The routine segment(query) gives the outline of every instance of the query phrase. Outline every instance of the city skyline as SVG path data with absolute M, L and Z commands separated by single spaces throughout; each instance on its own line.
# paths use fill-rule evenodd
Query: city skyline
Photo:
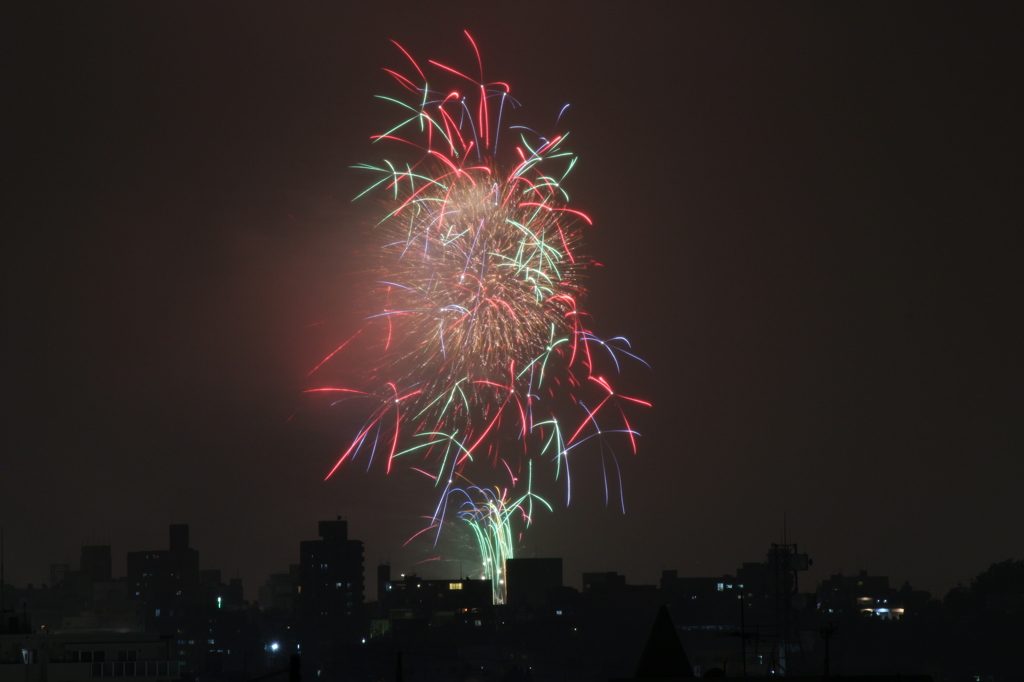
M 198 562 L 194 570 L 213 570 L 231 580 L 241 578 L 240 571 L 228 571 L 201 558 L 203 551 L 191 545 L 191 524 L 173 523 L 163 529 L 164 539 L 145 549 L 134 547 L 118 552 L 112 545 L 101 542 L 82 543 L 73 558 L 48 562 L 46 575 L 51 578 L 19 584 L 6 580 L 4 584 L 14 589 L 55 587 L 69 572 L 79 572 L 99 581 L 131 581 L 133 557 L 187 550 Z M 640 579 L 604 565 L 598 570 L 585 566 L 575 574 L 565 573 L 564 584 L 575 589 L 586 589 L 586 575 L 616 575 L 626 584 L 633 586 L 654 585 L 668 573 L 684 578 L 712 579 L 737 576 L 747 564 L 768 561 L 775 548 L 786 547 L 808 559 L 808 563 L 800 569 L 805 578 L 800 591 L 806 593 L 813 592 L 836 577 L 866 575 L 890 577 L 885 569 L 870 571 L 861 567 L 830 569 L 820 563 L 784 529 L 783 536 L 776 541 L 768 542 L 761 548 L 751 548 L 735 566 L 727 570 L 703 574 L 667 565 L 658 571 L 657 579 Z M 423 564 L 392 565 L 390 560 L 366 561 L 364 594 L 367 602 L 371 602 L 378 589 L 374 568 L 388 566 L 396 577 L 416 576 L 429 580 L 489 579 L 482 567 L 464 559 L 451 559 Z M 283 575 L 299 566 L 304 546 L 317 543 L 311 522 L 304 536 L 292 540 L 294 559 L 251 582 L 242 582 L 245 600 L 256 603 L 259 590 L 275 575 Z M 911 577 L 889 581 L 893 590 L 905 583 L 917 590 L 923 590 Z M 347 528 L 349 519 L 339 518 L 316 521 L 322 535 L 324 525 L 340 524 Z M 975 576 L 992 567 L 986 565 L 959 585 L 950 587 L 969 587 Z M 568 558 L 552 554 L 517 558 L 557 559 L 561 563 Z M 95 577 L 97 559 L 106 566 L 100 571 L 109 577 Z M 931 599 L 942 601 L 948 589 L 931 594 Z M 572 557 L 568 557 L 570 565 L 575 567 L 578 562 Z M 363 546 L 363 538 L 353 537 L 354 541 Z M 88 558 L 91 563 L 88 567 L 83 563 Z
M 999 561 L 1022 558 L 1024 432 L 1022 279 L 1019 270 L 1022 166 L 1019 7 L 1008 5 L 684 5 L 631 13 L 621 8 L 525 5 L 514 13 L 472 6 L 379 9 L 313 3 L 286 9 L 237 5 L 4 7 L 13 82 L 8 215 L 13 343 L 5 394 L 8 441 L 0 460 L 0 525 L 4 526 L 8 583 L 39 583 L 49 563 L 70 563 L 94 539 L 114 547 L 115 574 L 127 550 L 163 545 L 166 524 L 189 523 L 204 561 L 244 580 L 248 597 L 269 573 L 284 569 L 316 519 L 346 517 L 353 537 L 364 539 L 367 564 L 453 568 L 476 557 L 473 539 L 455 527 L 409 543 L 434 495 L 413 478 L 353 468 L 323 480 L 354 433 L 344 414 L 304 400 L 310 369 L 343 340 L 361 308 L 348 291 L 358 233 L 372 218 L 372 206 L 350 202 L 368 183 L 352 166 L 377 158 L 369 138 L 389 122 L 374 96 L 388 91 L 395 39 L 416 54 L 461 65 L 475 62 L 461 31 L 471 31 L 493 79 L 508 81 L 523 103 L 523 119 L 547 126 L 563 108 L 579 163 L 566 185 L 575 205 L 595 219 L 584 246 L 603 265 L 588 272 L 588 306 L 601 333 L 626 335 L 653 370 L 631 374 L 624 389 L 655 404 L 638 418 L 639 455 L 621 453 L 626 513 L 605 502 L 600 463 L 583 461 L 574 473 L 572 505 L 550 477 L 537 483 L 553 503 L 522 538 L 517 556 L 563 556 L 570 585 L 585 571 L 618 571 L 637 583 L 652 583 L 665 567 L 693 577 L 726 573 L 787 535 L 814 559 L 815 583 L 838 571 L 881 573 L 939 596 Z
M 88 670 L 95 676 L 155 676 L 163 669 L 217 675 L 283 670 L 313 670 L 323 678 L 380 679 L 382 671 L 402 669 L 440 679 L 461 679 L 470 670 L 477 679 L 499 679 L 509 668 L 529 668 L 545 679 L 617 679 L 645 668 L 648 633 L 661 630 L 681 656 L 665 669 L 715 677 L 715 670 L 753 676 L 826 674 L 920 676 L 922 680 L 1012 676 L 1020 664 L 1010 643 L 1021 626 L 1024 561 L 992 564 L 967 588 L 953 590 L 942 599 L 863 571 L 850 575 L 835 574 L 813 587 L 799 577 L 809 569 L 809 556 L 793 544 L 773 544 L 761 561 L 745 561 L 730 575 L 687 577 L 666 569 L 656 584 L 635 584 L 617 572 L 584 572 L 582 590 L 566 585 L 562 558 L 509 558 L 504 603 L 495 603 L 491 580 L 459 577 L 436 579 L 396 572 L 388 565 L 365 567 L 362 541 L 350 536 L 346 520 L 318 520 L 317 539 L 299 541 L 299 562 L 260 585 L 258 602 L 244 601 L 241 581 L 203 565 L 185 524 L 170 524 L 165 547 L 128 552 L 128 576 L 112 579 L 110 546 L 83 546 L 80 571 L 55 565 L 50 587 L 19 589 L 4 585 L 4 607 L 2 664 L 18 673 L 38 665 L 57 677 Z M 376 573 L 377 585 L 364 595 L 365 575 Z

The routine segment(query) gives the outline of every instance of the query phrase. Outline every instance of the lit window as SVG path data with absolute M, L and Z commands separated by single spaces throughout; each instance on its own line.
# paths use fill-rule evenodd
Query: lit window
M 719 591 L 723 591 L 724 589 L 724 583 L 717 583 L 717 590 Z
M 464 585 L 460 582 L 452 582 L 450 583 L 449 584 L 449 589 L 452 590 L 462 590 Z

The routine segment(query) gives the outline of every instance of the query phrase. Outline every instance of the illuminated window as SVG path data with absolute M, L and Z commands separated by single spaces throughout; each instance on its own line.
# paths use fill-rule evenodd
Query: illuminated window
M 464 585 L 460 582 L 451 582 L 453 583 L 449 583 L 449 589 L 452 590 L 462 590 Z

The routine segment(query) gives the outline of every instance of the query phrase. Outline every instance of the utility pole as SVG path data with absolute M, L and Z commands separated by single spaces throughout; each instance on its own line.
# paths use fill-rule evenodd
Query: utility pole
M 828 678 L 830 674 L 830 652 L 829 645 L 831 637 L 835 634 L 836 631 L 831 622 L 826 627 L 821 628 L 820 632 L 825 641 L 824 677 Z
M 740 632 L 742 663 L 742 676 L 746 678 L 747 672 L 746 645 L 747 634 L 745 628 L 745 596 L 742 587 L 739 595 L 741 610 L 741 628 Z

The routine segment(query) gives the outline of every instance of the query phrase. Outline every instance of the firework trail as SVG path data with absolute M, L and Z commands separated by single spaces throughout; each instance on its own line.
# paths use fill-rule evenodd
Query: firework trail
M 470 526 L 479 549 L 484 578 L 491 581 L 493 602 L 497 604 L 504 603 L 506 595 L 505 579 L 506 561 L 514 557 L 515 535 L 512 523 L 517 518 L 521 519 L 526 528 L 531 524 L 533 517 L 533 504 L 535 500 L 551 511 L 551 505 L 542 498 L 534 494 L 529 485 L 526 493 L 517 499 L 512 499 L 508 488 L 484 489 L 472 485 L 451 489 L 449 496 L 454 503 L 461 499 L 456 516 Z
M 519 105 L 505 83 L 485 81 L 478 50 L 467 33 L 476 55 L 479 79 L 435 62 L 420 63 L 399 46 L 407 62 L 404 72 L 387 69 L 400 95 L 380 97 L 402 114 L 397 124 L 373 138 L 375 144 L 395 150 L 398 157 L 358 167 L 377 177 L 363 195 L 376 194 L 384 206 L 367 265 L 373 281 L 366 295 L 372 309 L 362 330 L 323 360 L 311 375 L 357 346 L 374 361 L 362 376 L 348 376 L 345 384 L 311 389 L 363 404 L 367 419 L 327 477 L 343 464 L 364 456 L 368 468 L 378 461 L 389 473 L 398 461 L 430 478 L 441 494 L 433 520 L 440 528 L 455 490 L 470 500 L 475 512 L 452 511 L 475 526 L 485 556 L 493 556 L 496 567 L 510 554 L 508 519 L 532 493 L 516 501 L 494 487 L 457 488 L 460 481 L 507 476 L 512 488 L 535 459 L 551 466 L 571 499 L 570 459 L 586 450 L 614 460 L 613 441 L 622 441 L 635 453 L 637 434 L 627 418 L 627 407 L 648 402 L 616 393 L 605 373 L 619 371 L 621 362 L 642 361 L 631 353 L 626 338 L 601 339 L 586 328 L 581 277 L 590 261 L 576 254 L 588 216 L 570 207 L 562 182 L 577 160 L 566 147 L 567 134 L 542 135 L 509 122 Z M 598 448 L 579 448 L 592 440 L 601 443 Z M 428 83 L 427 70 L 441 81 Z

